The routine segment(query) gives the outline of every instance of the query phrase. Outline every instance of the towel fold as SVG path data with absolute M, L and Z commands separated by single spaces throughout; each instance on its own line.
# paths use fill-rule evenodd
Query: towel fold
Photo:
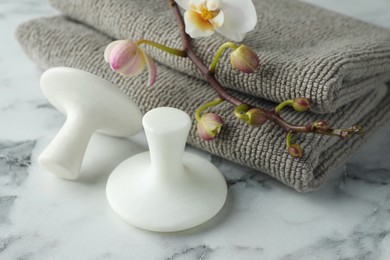
M 311 134 L 296 135 L 296 141 L 301 144 L 305 152 L 304 158 L 293 160 L 286 151 L 285 142 L 285 132 L 277 125 L 268 123 L 259 128 L 249 126 L 232 116 L 232 106 L 225 103 L 213 109 L 223 117 L 226 123 L 217 139 L 210 142 L 202 142 L 196 135 L 195 125 L 191 129 L 188 142 L 197 147 L 230 160 L 266 173 L 301 192 L 305 192 L 317 189 L 336 166 L 342 162 L 380 126 L 390 118 L 390 96 L 387 92 L 388 87 L 383 84 L 372 81 L 367 86 L 371 91 L 365 95 L 339 108 L 336 112 L 322 115 L 311 113 L 297 113 L 288 108 L 281 115 L 287 120 L 301 125 L 319 119 L 327 120 L 335 127 L 349 126 L 357 123 L 365 126 L 367 132 L 362 136 L 344 140 L 338 138 Z M 82 69 L 104 78 L 117 85 L 136 102 L 143 112 L 159 106 L 171 106 L 182 109 L 191 115 L 204 102 L 215 98 L 215 94 L 207 82 L 158 64 L 158 80 L 153 88 L 146 87 L 147 73 L 134 78 L 124 77 L 110 70 L 102 55 L 106 45 L 113 40 L 101 32 L 63 17 L 37 19 L 23 24 L 18 28 L 17 37 L 28 56 L 45 69 L 56 66 L 67 66 Z M 133 3 L 138 3 L 142 8 L 144 1 L 120 1 L 100 2 L 101 6 L 89 6 L 91 0 L 86 0 L 83 7 L 69 1 L 69 10 L 78 11 L 90 7 L 89 11 L 92 17 L 102 15 L 100 10 L 106 10 L 120 2 L 119 10 L 126 10 L 131 13 L 135 11 L 131 8 Z M 250 103 L 270 109 L 274 107 L 273 103 L 241 92 L 233 91 L 235 95 Z M 116 14 L 105 18 L 112 23 L 113 33 L 120 27 L 122 32 L 132 28 L 132 24 L 113 26 L 117 21 Z M 161 35 L 173 35 L 165 41 L 177 42 L 174 26 L 167 21 L 164 26 L 171 32 L 161 32 Z M 173 59 L 166 59 L 166 63 L 175 63 L 189 73 L 194 69 L 186 63 Z M 240 87 L 249 86 L 244 78 L 228 70 L 223 72 L 229 82 L 231 74 L 242 80 Z M 299 88 L 290 88 L 288 81 L 283 89 L 291 95 L 301 94 Z M 336 91 L 336 87 L 330 88 L 335 96 L 341 95 L 344 85 L 340 85 Z M 321 85 L 307 84 L 304 92 L 315 93 L 314 87 Z M 360 65 L 385 59 L 359 60 L 361 57 L 355 61 Z M 139 34 L 152 25 L 146 20 L 142 29 L 134 26 Z M 269 94 L 283 92 L 275 85 Z M 165 17 L 165 11 L 159 10 L 156 17 Z M 257 90 L 264 94 L 267 88 L 261 87 Z M 335 73 L 346 73 L 345 69 L 338 71 L 327 71 Z M 310 67 L 311 70 L 320 72 L 321 68 Z M 204 42 L 197 41 L 199 50 Z M 319 10 L 318 16 L 322 16 L 325 11 Z M 328 59 L 329 64 L 335 64 L 334 60 Z M 262 71 L 256 78 L 260 82 Z M 302 5 L 308 10 L 318 10 Z M 358 67 L 353 62 L 347 66 Z M 368 25 L 356 22 L 360 27 Z M 376 56 L 383 56 L 385 50 Z M 270 40 L 266 36 L 262 42 Z M 314 77 L 309 72 L 306 77 Z M 335 18 L 340 19 L 338 15 L 332 14 Z M 261 38 L 262 37 L 253 35 L 249 37 Z M 290 97 L 280 95 L 281 99 Z M 108 32 L 109 25 L 105 25 Z M 164 19 L 158 23 L 163 24 Z M 262 87 L 265 83 L 259 83 Z M 305 82 L 303 78 L 299 80 Z
M 222 58 L 216 74 L 221 83 L 227 87 L 255 96 L 278 102 L 301 96 L 311 99 L 313 110 L 320 113 L 336 111 L 340 107 L 368 93 L 379 84 L 375 84 L 390 79 L 390 31 L 310 4 L 292 0 L 253 0 L 258 16 L 257 27 L 245 37 L 244 43 L 254 49 L 260 57 L 261 67 L 255 75 L 241 73 L 231 68 L 227 54 Z M 182 48 L 175 20 L 166 0 L 159 1 L 151 0 L 82 0 L 50 0 L 51 4 L 67 16 L 86 24 L 116 39 L 137 39 L 144 38 L 165 44 L 172 47 Z M 156 60 L 166 65 L 190 75 L 202 78 L 194 66 L 186 59 L 176 57 L 152 48 L 147 48 L 149 54 Z M 216 36 L 194 40 L 194 49 L 208 65 L 216 50 L 226 39 Z

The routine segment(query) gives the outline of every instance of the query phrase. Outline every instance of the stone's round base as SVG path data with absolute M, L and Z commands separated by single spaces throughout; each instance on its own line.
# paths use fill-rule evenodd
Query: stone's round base
M 227 187 L 225 179 L 217 168 L 210 162 L 196 155 L 185 152 L 183 158 L 184 172 L 162 177 L 157 175 L 152 172 L 149 152 L 145 152 L 134 156 L 121 163 L 113 172 L 109 178 L 107 183 L 106 192 L 109 203 L 115 212 L 124 220 L 134 226 L 151 231 L 164 232 L 171 232 L 185 230 L 194 227 L 203 223 L 210 219 L 218 213 L 224 204 L 227 196 Z

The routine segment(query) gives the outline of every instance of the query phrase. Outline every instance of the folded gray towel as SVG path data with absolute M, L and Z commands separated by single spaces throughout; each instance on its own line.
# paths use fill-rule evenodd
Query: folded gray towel
M 269 122 L 259 128 L 249 126 L 235 118 L 232 114 L 232 106 L 224 103 L 213 109 L 225 119 L 225 124 L 218 138 L 210 142 L 203 142 L 197 137 L 194 125 L 191 130 L 188 142 L 193 145 L 207 151 L 246 166 L 259 170 L 268 174 L 299 191 L 306 192 L 318 188 L 335 167 L 342 162 L 375 130 L 390 118 L 390 96 L 385 85 L 379 84 L 370 87 L 372 91 L 364 97 L 356 100 L 342 107 L 335 113 L 320 116 L 312 113 L 297 113 L 291 110 L 287 109 L 281 113 L 288 121 L 303 124 L 319 119 L 328 120 L 335 127 L 348 126 L 358 123 L 365 126 L 368 131 L 361 137 L 355 137 L 345 140 L 341 140 L 337 138 L 310 134 L 297 136 L 297 140 L 302 146 L 305 151 L 304 157 L 298 160 L 292 159 L 286 151 L 285 142 L 285 132 L 278 126 Z M 146 87 L 147 76 L 146 72 L 135 78 L 126 78 L 111 70 L 103 58 L 103 53 L 106 46 L 112 39 L 97 31 L 84 25 L 73 22 L 61 17 L 43 18 L 28 22 L 18 28 L 17 37 L 28 55 L 35 61 L 44 68 L 56 66 L 67 66 L 82 69 L 102 77 L 117 85 L 137 103 L 143 112 L 159 106 L 171 106 L 182 109 L 192 115 L 197 107 L 206 101 L 214 99 L 216 95 L 207 83 L 171 69 L 163 65 L 158 65 L 159 78 L 154 87 Z M 248 102 L 270 109 L 274 107 L 273 103 L 235 91 L 236 95 Z M 381 101 L 381 108 L 377 107 Z
M 355 19 L 302 2 L 291 0 L 253 0 L 258 16 L 258 23 L 254 31 L 247 35 L 244 42 L 258 53 L 262 65 L 255 75 L 247 75 L 232 69 L 225 54 L 217 71 L 217 76 L 223 85 L 241 92 L 279 102 L 300 96 L 308 97 L 311 101 L 313 110 L 321 113 L 334 111 L 338 108 L 369 92 L 381 82 L 385 82 L 390 77 L 390 31 Z M 157 1 L 153 0 L 50 0 L 52 5 L 71 18 L 82 22 L 116 39 L 135 39 L 145 38 L 178 48 L 182 48 L 174 18 L 166 0 Z M 186 59 L 176 57 L 148 47 L 148 53 L 156 60 L 175 69 L 202 78 L 195 67 Z M 208 65 L 216 50 L 226 39 L 216 35 L 194 41 L 195 50 Z

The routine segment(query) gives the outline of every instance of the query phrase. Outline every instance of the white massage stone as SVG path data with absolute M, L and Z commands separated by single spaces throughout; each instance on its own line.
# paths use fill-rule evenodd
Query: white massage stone
M 137 106 L 119 89 L 114 85 L 99 77 L 87 72 L 73 68 L 57 67 L 45 71 L 41 77 L 41 88 L 43 93 L 52 105 L 58 110 L 67 116 L 66 122 L 56 136 L 44 151 L 40 155 L 38 159 L 39 164 L 47 170 L 61 178 L 73 180 L 78 178 L 83 158 L 89 141 L 94 131 L 112 136 L 123 137 L 127 137 L 142 131 L 142 115 Z
M 115 212 L 125 221 L 137 227 L 151 231 L 170 232 L 188 229 L 204 223 L 218 213 L 226 200 L 227 192 L 227 186 L 224 178 L 217 168 L 210 162 L 196 155 L 184 151 L 186 141 L 191 125 L 191 118 L 183 111 L 175 108 L 161 107 L 149 111 L 143 118 L 143 124 L 148 142 L 150 151 L 133 156 L 120 164 L 109 177 L 106 189 L 108 201 Z

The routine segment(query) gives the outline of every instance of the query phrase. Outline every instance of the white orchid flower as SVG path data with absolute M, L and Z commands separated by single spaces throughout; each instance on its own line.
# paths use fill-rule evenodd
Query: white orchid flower
M 178 4 L 180 6 L 186 10 L 184 14 L 185 30 L 192 38 L 204 37 L 213 34 L 215 30 L 227 38 L 234 41 L 242 41 L 246 33 L 252 30 L 255 26 L 257 22 L 257 16 L 255 8 L 251 0 L 175 0 Z

